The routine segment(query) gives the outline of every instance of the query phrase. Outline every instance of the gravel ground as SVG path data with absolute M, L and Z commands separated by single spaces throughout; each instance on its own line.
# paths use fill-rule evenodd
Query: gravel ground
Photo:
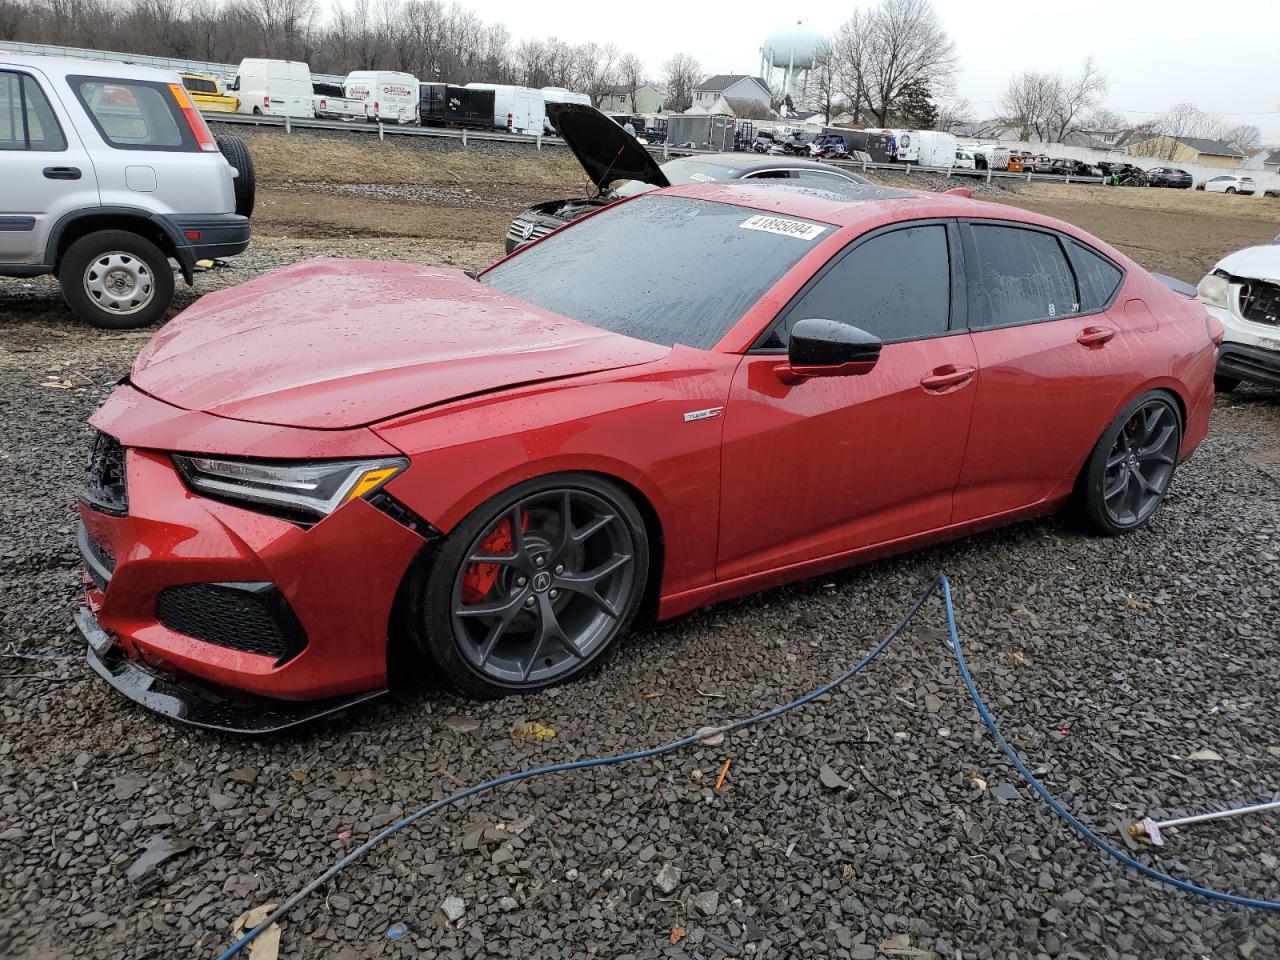
M 979 685 L 1011 740 L 1074 811 L 1118 844 L 1131 820 L 1211 810 L 1280 796 L 1280 653 L 1280 393 L 1248 390 L 1218 400 L 1210 439 L 1180 472 L 1166 506 L 1146 531 L 1116 540 L 1086 537 L 1064 518 L 1025 524 L 696 613 L 638 634 L 594 678 L 537 696 L 478 705 L 434 692 L 405 705 L 387 701 L 278 737 L 254 740 L 192 732 L 144 713 L 89 674 L 69 619 L 80 575 L 72 528 L 89 412 L 103 387 L 121 375 L 146 335 L 92 333 L 65 318 L 49 282 L 5 283 L 0 309 L 0 480 L 11 493 L 0 505 L 0 704 L 6 733 L 0 740 L 0 956 L 160 958 L 216 955 L 242 911 L 286 896 L 377 829 L 431 798 L 510 769 L 649 745 L 787 700 L 843 668 L 888 629 L 940 568 L 953 578 L 961 634 Z M 1237 957 L 1252 960 L 1280 956 L 1280 921 L 1160 888 L 1104 861 L 1032 798 L 979 723 L 942 641 L 941 610 L 931 604 L 923 621 L 844 691 L 771 725 L 667 758 L 518 784 L 402 834 L 296 911 L 283 925 L 282 958 L 443 957 Z M 1172 834 L 1166 848 L 1137 850 L 1144 861 L 1215 888 L 1280 900 L 1280 820 L 1258 817 Z M 200 276 L 200 292 L 305 255 L 402 255 L 403 243 L 266 240 L 233 267 Z M 195 844 L 164 867 L 165 885 L 139 898 L 124 871 L 153 834 Z M 422 243 L 421 258 L 482 264 L 493 245 Z M 509 731 L 532 720 L 556 729 L 546 742 L 518 742 Z M 849 786 L 825 787 L 824 765 Z M 390 924 L 407 924 L 407 937 L 388 939 Z M 1187 759 L 1207 748 L 1221 760 Z

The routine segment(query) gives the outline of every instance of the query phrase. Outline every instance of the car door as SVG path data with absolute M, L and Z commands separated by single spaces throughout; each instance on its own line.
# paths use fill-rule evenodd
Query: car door
M 721 515 L 717 575 L 722 580 L 841 553 L 946 526 L 950 521 L 953 491 L 961 467 L 974 399 L 975 353 L 965 330 L 963 282 L 955 224 L 941 220 L 895 225 L 858 238 L 819 270 L 742 360 L 736 372 L 724 414 Z M 877 365 L 865 375 L 821 377 L 789 383 L 779 373 L 785 367 L 788 330 L 799 320 L 814 317 L 846 321 L 884 340 Z
M 49 231 L 61 216 L 75 210 L 98 206 L 99 198 L 94 168 L 58 98 L 50 95 L 35 72 L 0 67 L 0 149 L 4 154 L 3 188 L 0 192 L 0 262 L 35 265 L 44 264 Z
M 984 221 L 962 224 L 969 297 L 968 320 L 979 369 L 971 433 L 955 499 L 955 521 L 962 522 L 1024 508 L 1069 491 L 1078 470 L 1110 420 L 1133 374 L 1133 337 L 1138 335 L 1114 304 L 1123 283 L 1123 270 L 1103 255 L 1053 231 L 1007 222 Z

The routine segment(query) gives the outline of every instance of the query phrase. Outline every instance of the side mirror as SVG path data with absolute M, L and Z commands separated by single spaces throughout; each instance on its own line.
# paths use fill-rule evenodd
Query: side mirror
M 791 330 L 788 348 L 788 362 L 782 370 L 783 378 L 791 382 L 814 377 L 863 375 L 871 371 L 878 360 L 883 345 L 880 339 L 851 324 L 829 319 L 812 318 L 799 320 Z

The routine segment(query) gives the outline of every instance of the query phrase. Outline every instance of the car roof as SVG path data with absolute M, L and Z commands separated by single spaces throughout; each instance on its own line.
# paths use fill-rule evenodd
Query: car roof
M 832 170 L 834 165 L 817 161 L 785 156 L 725 152 L 708 154 L 697 154 L 672 159 L 683 159 L 729 166 L 744 173 L 764 169 L 776 169 L 783 168 Z
M 39 71 L 48 76 L 82 75 L 125 80 L 138 80 L 172 82 L 176 72 L 112 61 L 25 54 L 12 54 L 0 52 L 0 66 L 26 68 Z
M 650 193 L 645 196 L 671 195 L 724 203 L 851 228 L 869 229 L 892 222 L 938 218 L 992 219 L 1047 228 L 1075 237 L 1123 263 L 1129 260 L 1107 244 L 1071 224 L 1008 204 L 981 201 L 955 194 L 905 190 L 869 184 L 835 190 L 785 188 L 749 181 L 726 180 L 707 183 L 681 185 Z

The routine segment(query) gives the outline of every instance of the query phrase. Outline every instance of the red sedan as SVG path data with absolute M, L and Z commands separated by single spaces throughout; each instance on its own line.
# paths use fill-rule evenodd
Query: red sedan
M 273 729 L 383 691 L 404 644 L 463 692 L 484 697 L 538 689 L 595 667 L 639 616 L 671 617 L 709 603 L 1015 520 L 1051 513 L 1074 497 L 1095 529 L 1118 534 L 1145 524 L 1160 505 L 1177 466 L 1207 434 L 1219 329 L 1195 300 L 1174 292 L 1118 251 L 1066 223 L 960 197 L 855 185 L 836 193 L 774 185 L 698 184 L 643 195 L 577 221 L 478 274 L 398 263 L 326 260 L 301 263 L 205 297 L 157 334 L 91 421 L 99 431 L 80 513 L 88 602 L 77 617 L 98 673 L 137 701 L 192 723 L 235 729 Z

